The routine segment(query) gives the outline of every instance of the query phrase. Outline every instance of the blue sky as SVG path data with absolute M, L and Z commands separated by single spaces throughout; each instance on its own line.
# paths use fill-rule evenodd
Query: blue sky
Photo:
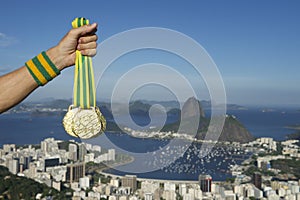
M 70 28 L 71 21 L 78 16 L 83 16 L 99 24 L 99 43 L 113 35 L 130 29 L 142 27 L 161 27 L 175 30 L 184 33 L 202 45 L 214 60 L 223 78 L 229 103 L 236 103 L 244 105 L 260 104 L 265 105 L 300 105 L 300 28 L 299 24 L 300 18 L 300 2 L 295 0 L 287 1 L 268 0 L 238 1 L 156 1 L 120 1 L 80 1 L 30 1 L 21 1 L 12 0 L 1 2 L 0 11 L 1 24 L 0 29 L 0 74 L 6 73 L 23 65 L 26 61 L 39 53 L 55 45 Z M 73 69 L 69 68 L 63 72 L 61 76 L 44 87 L 39 89 L 30 96 L 29 100 L 35 100 L 49 97 L 58 98 L 72 98 L 72 83 Z M 125 72 L 115 67 L 110 74 Z M 193 74 L 187 72 L 188 79 L 194 79 Z M 162 96 L 154 93 L 151 97 L 158 98 Z M 111 77 L 106 77 L 108 86 Z M 148 62 L 152 61 L 144 59 Z

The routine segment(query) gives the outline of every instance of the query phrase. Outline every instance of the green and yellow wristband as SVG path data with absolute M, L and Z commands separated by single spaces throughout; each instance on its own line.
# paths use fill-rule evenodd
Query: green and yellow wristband
M 39 55 L 28 61 L 25 64 L 30 73 L 39 86 L 43 86 L 44 85 L 55 77 L 60 74 L 60 70 L 57 68 L 46 54 L 44 51 L 43 52 L 39 54 Z

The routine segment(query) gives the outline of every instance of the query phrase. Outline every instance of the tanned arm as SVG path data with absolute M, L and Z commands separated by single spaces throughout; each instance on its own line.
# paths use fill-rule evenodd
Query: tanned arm
M 97 28 L 97 24 L 93 23 L 95 24 L 90 25 L 86 25 L 75 29 L 71 29 L 64 37 L 59 43 L 58 45 L 46 51 L 46 53 L 50 59 L 56 66 L 60 71 L 70 66 L 74 65 L 75 61 L 75 54 L 76 50 L 80 50 L 83 55 L 89 56 L 93 56 L 96 54 L 97 40 L 98 39 L 96 34 Z M 33 91 L 38 88 L 38 85 L 25 66 L 24 66 L 16 70 L 0 77 L 0 113 L 4 112 L 16 105 L 26 98 Z

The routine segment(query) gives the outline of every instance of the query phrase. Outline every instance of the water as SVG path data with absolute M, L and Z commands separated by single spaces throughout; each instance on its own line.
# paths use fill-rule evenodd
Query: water
M 267 112 L 262 112 L 262 109 L 258 109 L 254 109 L 244 110 L 230 111 L 231 114 L 235 115 L 242 124 L 256 137 L 270 137 L 278 141 L 285 140 L 287 135 L 295 132 L 295 130 L 286 128 L 288 126 L 300 124 L 300 111 L 295 109 L 277 109 L 273 111 Z
M 30 114 L 26 113 L 20 113 L 16 114 L 4 114 L 0 115 L 0 145 L 12 143 L 20 145 L 29 144 L 40 144 L 40 142 L 46 138 L 53 137 L 57 139 L 66 140 L 75 139 L 70 136 L 66 134 L 63 128 L 62 123 L 62 116 L 34 116 Z
M 107 173 L 119 175 L 136 174 L 138 177 L 160 179 L 175 180 L 197 180 L 199 174 L 210 174 L 214 180 L 223 181 L 228 178 L 232 177 L 229 170 L 230 166 L 240 164 L 244 160 L 248 158 L 251 154 L 242 149 L 225 146 L 216 146 L 205 156 L 201 156 L 201 144 L 194 142 L 187 148 L 186 152 L 175 161 L 170 164 L 165 164 L 169 161 L 167 157 L 177 156 L 177 152 L 169 149 L 165 150 L 165 156 L 161 157 L 161 154 L 156 153 L 153 147 L 163 147 L 167 144 L 169 140 L 162 140 L 148 139 L 146 140 L 148 145 L 142 147 L 138 145 L 134 145 L 130 148 L 126 147 L 127 143 L 126 141 L 131 139 L 131 136 L 124 134 L 121 136 L 107 133 L 106 136 L 117 145 L 122 148 L 127 150 L 131 150 L 135 153 L 138 148 L 140 153 L 149 152 L 150 149 L 154 152 L 146 154 L 149 161 L 144 164 L 139 164 L 142 162 L 136 161 L 125 166 L 120 166 L 116 168 L 112 168 L 104 171 Z M 151 149 L 146 148 L 152 143 L 153 144 Z M 149 172 L 146 171 L 141 173 L 145 168 L 149 169 Z M 183 144 L 175 148 L 173 149 L 178 149 Z M 157 165 L 159 168 L 153 171 Z M 153 158 L 154 155 L 157 154 L 157 157 Z
M 27 144 L 38 144 L 46 138 L 53 137 L 56 139 L 66 140 L 75 139 L 66 134 L 61 123 L 63 116 L 36 116 L 29 114 L 21 113 L 23 114 L 4 114 L 0 115 L 0 146 L 7 143 L 12 143 L 20 145 Z M 204 157 L 203 165 L 201 160 L 198 156 L 197 150 L 200 144 L 194 144 L 187 149 L 190 153 L 183 156 L 171 164 L 171 165 L 149 173 L 144 173 L 138 174 L 139 177 L 150 178 L 173 179 L 196 180 L 199 173 L 207 173 L 211 174 L 214 180 L 224 180 L 231 175 L 227 173 L 229 165 L 238 164 L 245 158 L 242 158 L 231 150 L 229 151 L 217 150 L 225 153 L 217 156 L 216 151 L 212 151 L 214 158 L 207 162 Z M 235 115 L 255 137 L 271 137 L 277 140 L 284 140 L 287 134 L 295 132 L 294 130 L 285 128 L 286 126 L 300 124 L 300 112 L 295 110 L 284 110 L 280 109 L 273 112 L 263 112 L 259 109 L 252 109 L 248 110 L 241 110 L 231 111 L 228 113 Z M 147 139 L 135 138 L 125 134 L 118 134 L 106 133 L 106 137 L 114 144 L 128 151 L 140 153 L 154 151 L 168 144 L 168 140 Z M 107 172 L 123 175 L 124 172 L 112 169 Z M 230 156 L 227 152 L 233 152 Z M 142 120 L 140 120 L 140 124 L 143 125 Z

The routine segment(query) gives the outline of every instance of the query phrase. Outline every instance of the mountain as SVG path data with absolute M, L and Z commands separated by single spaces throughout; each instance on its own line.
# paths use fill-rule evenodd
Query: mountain
M 221 140 L 219 141 L 224 141 L 237 142 L 244 143 L 252 141 L 255 139 L 253 135 L 246 129 L 244 125 L 239 122 L 234 116 L 227 116 L 225 120 L 224 126 L 221 134 L 219 139 Z
M 197 117 L 197 118 L 201 117 L 205 117 L 205 114 L 200 102 L 194 97 L 190 97 L 184 104 L 182 108 L 182 116 L 185 120 L 185 118 Z
M 149 110 L 151 106 L 151 105 L 144 103 L 141 101 L 135 101 L 131 103 L 130 102 L 129 109 L 130 114 L 135 115 L 148 115 Z
M 197 132 L 196 138 L 200 139 L 204 139 L 209 125 L 210 119 L 206 118 L 202 107 L 200 101 L 193 97 L 191 97 L 185 102 L 181 112 L 182 112 L 182 119 L 170 124 L 165 125 L 162 130 L 163 131 L 180 132 L 195 135 L 195 132 Z M 218 141 L 223 141 L 236 142 L 245 143 L 254 140 L 254 138 L 248 130 L 233 116 L 227 116 L 225 119 L 224 125 L 220 136 Z M 198 125 L 198 129 L 196 130 L 194 126 L 196 122 Z
M 222 131 L 218 139 L 218 141 L 236 142 L 245 143 L 252 141 L 255 139 L 253 135 L 245 128 L 243 124 L 242 124 L 233 116 L 226 116 Z M 205 137 L 205 133 L 203 133 L 199 132 L 197 136 L 198 139 L 204 139 Z

